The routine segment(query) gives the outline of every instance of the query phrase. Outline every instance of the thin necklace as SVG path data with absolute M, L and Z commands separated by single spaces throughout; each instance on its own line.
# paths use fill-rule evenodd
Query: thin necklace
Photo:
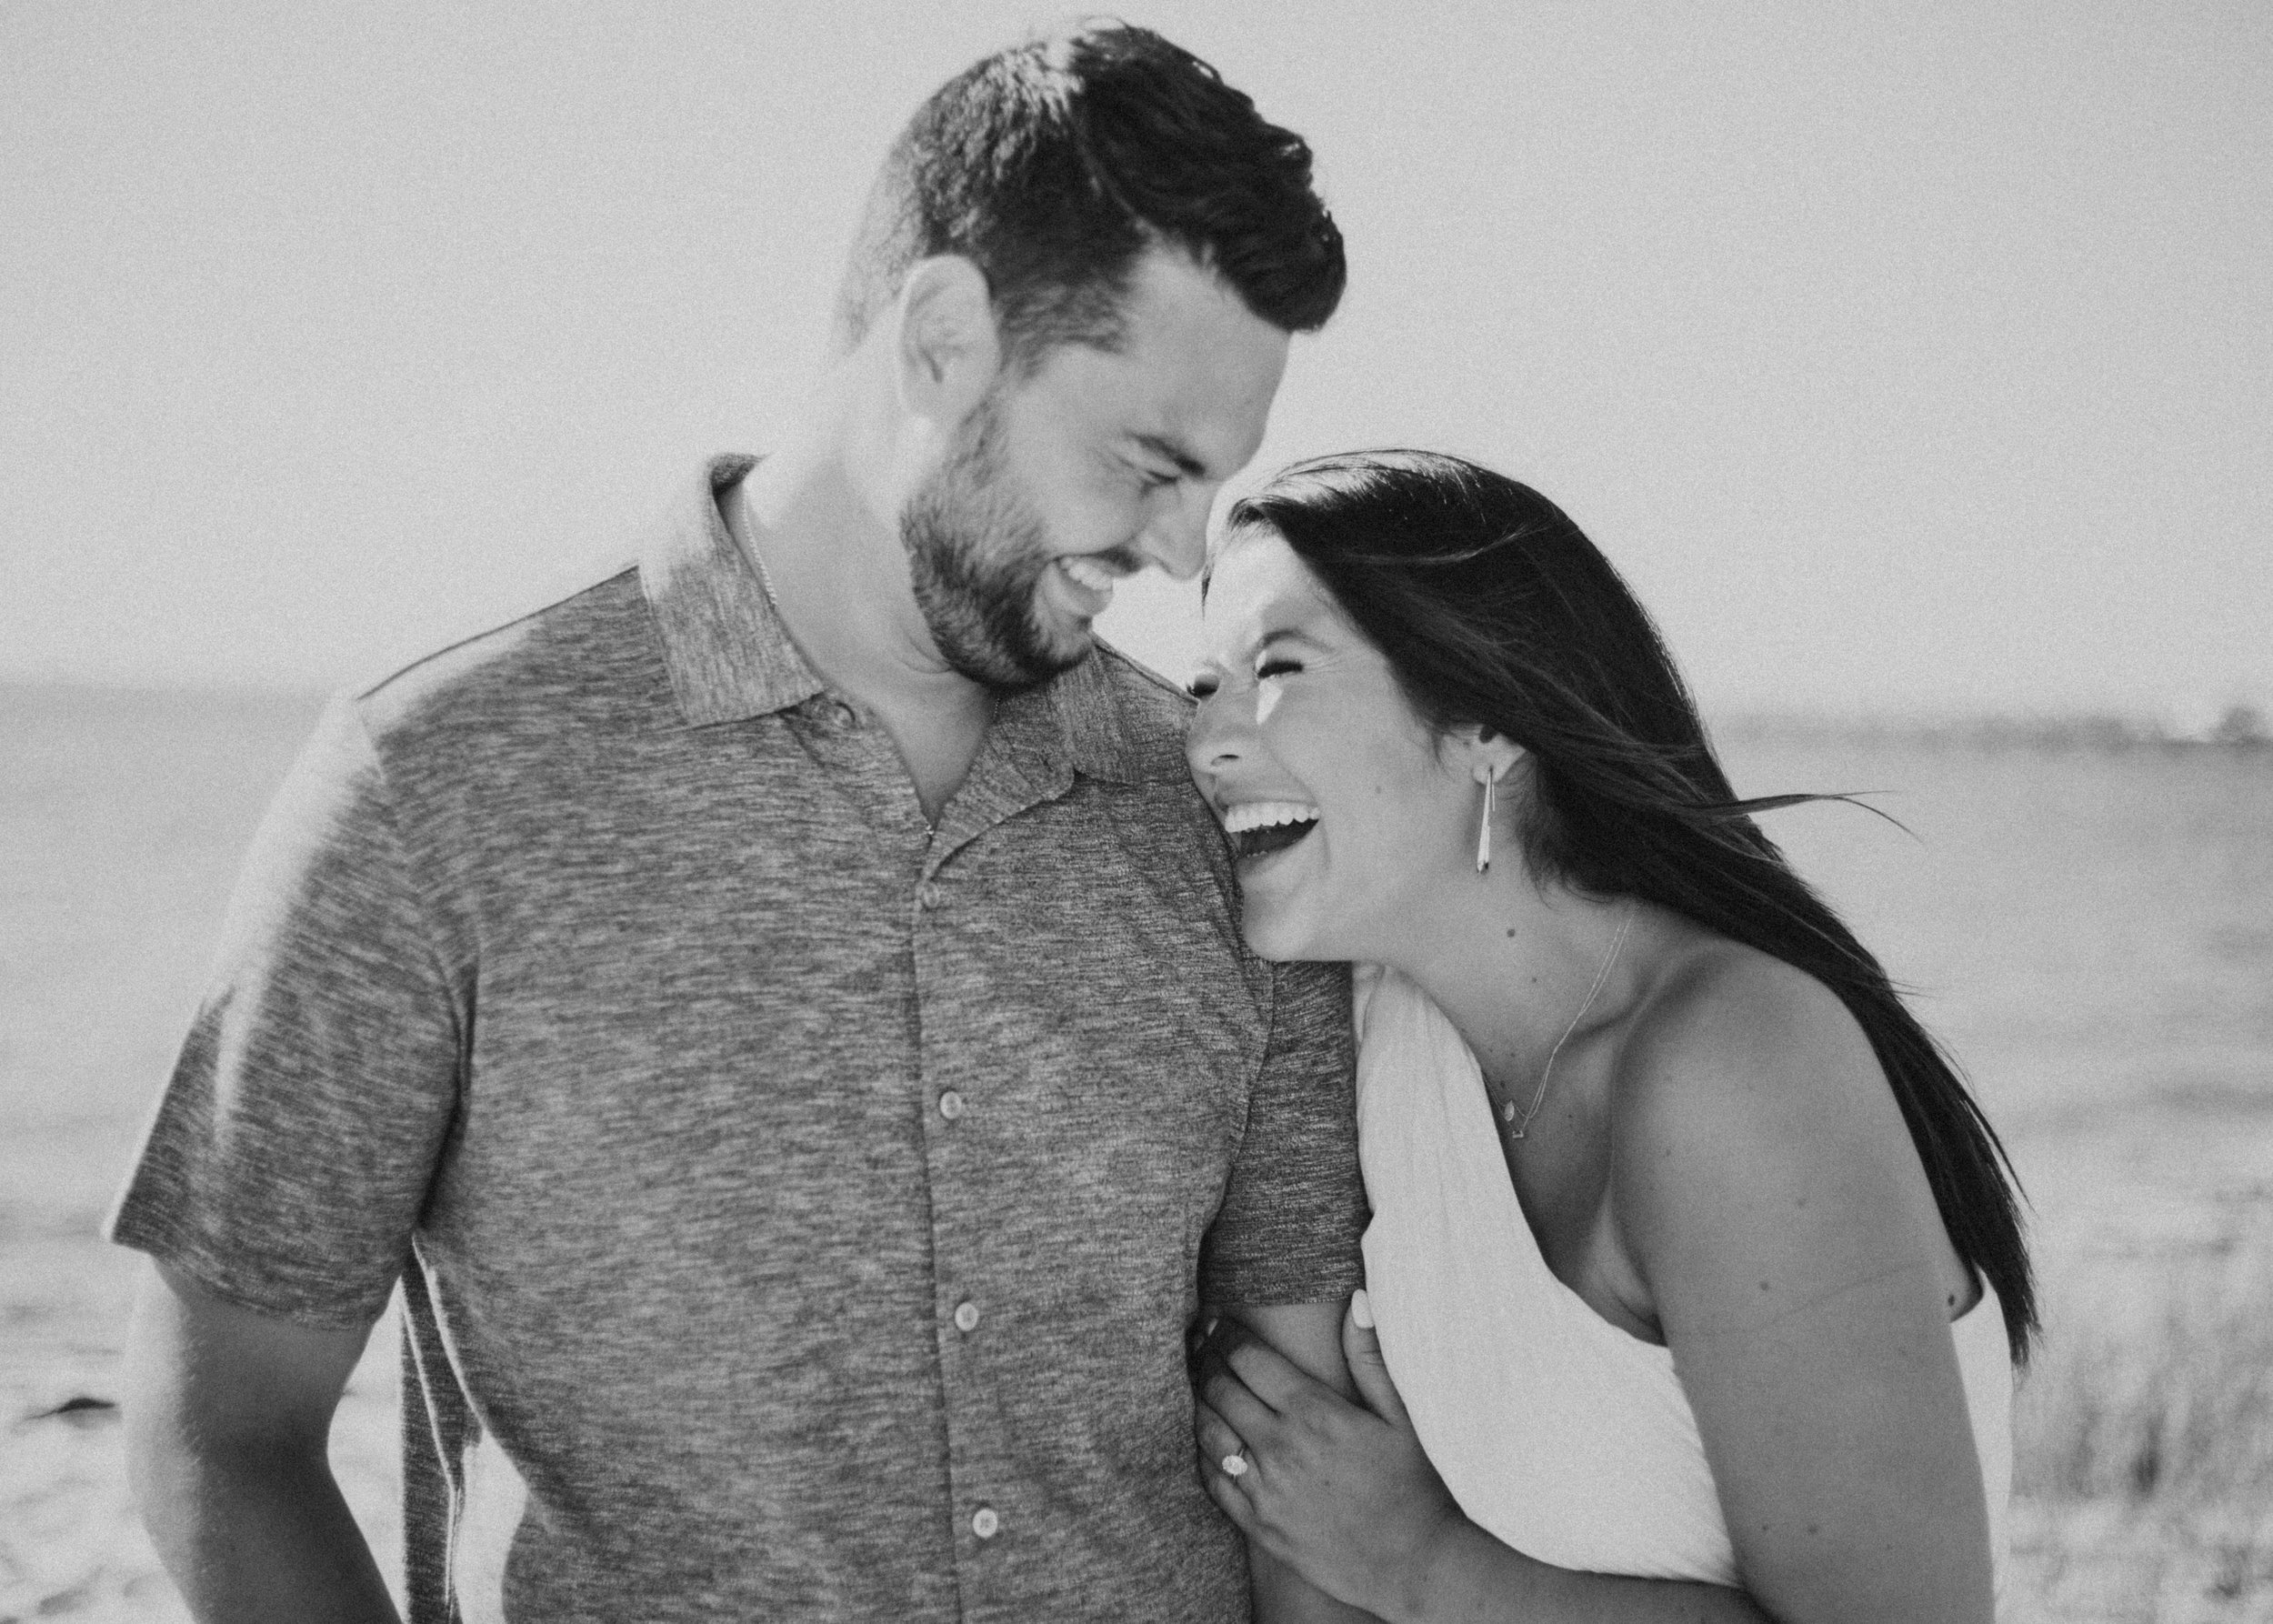
M 1636 901 L 1629 898 L 1619 927 L 1580 1007 L 1550 1051 L 1533 1099 L 1519 1122 L 1515 1120 L 1515 1107 L 1512 1101 L 1503 1102 L 1499 1109 L 1502 1120 L 1508 1123 L 1508 1138 L 1519 1142 L 1541 1108 L 1555 1062 L 1560 1052 L 1601 991 L 1622 948 L 1636 911 Z

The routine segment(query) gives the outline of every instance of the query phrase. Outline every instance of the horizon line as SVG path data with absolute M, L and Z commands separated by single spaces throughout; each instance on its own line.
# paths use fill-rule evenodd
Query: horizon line
M 2197 707 L 2122 707 L 2099 704 L 1955 704 L 1945 701 L 1837 704 L 1779 704 L 1748 701 L 1698 705 L 1709 728 L 1728 732 L 1827 730 L 1913 736 L 1969 735 L 1978 737 L 2048 742 L 2256 744 L 2273 741 L 2273 714 L 2245 698 Z M 242 680 L 116 678 L 0 673 L 0 692 L 103 695 L 315 703 L 365 684 L 284 683 Z

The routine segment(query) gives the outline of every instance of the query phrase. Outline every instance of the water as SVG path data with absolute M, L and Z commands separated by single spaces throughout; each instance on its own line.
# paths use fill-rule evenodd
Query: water
M 1960 1057 L 2029 1187 L 2042 1251 L 2147 1261 L 2219 1244 L 2239 1209 L 2273 1211 L 2273 750 L 2139 746 L 2111 750 L 1754 729 L 1731 729 L 1724 751 L 1740 792 L 1866 791 L 1908 832 L 1850 807 L 1808 807 L 1771 815 L 1766 827 L 1918 997 L 1921 1015 Z M 93 1235 L 196 1000 L 234 872 L 252 827 L 319 707 L 314 697 L 186 696 L 0 687 L 0 1407 L 9 1487 L 0 1503 L 0 1617 L 73 1595 L 83 1616 L 175 1618 L 123 1499 L 114 1432 L 26 1418 L 75 1394 L 111 1398 L 135 1263 Z M 334 1444 L 354 1456 L 350 1495 L 375 1519 L 388 1499 L 388 1390 L 381 1349 L 366 1364 Z
M 1954 1049 L 2024 1176 L 2044 1243 L 2128 1252 L 2205 1243 L 2229 1228 L 2235 1203 L 2273 1203 L 2273 749 L 2140 745 L 2111 749 L 1920 739 L 1777 736 L 1767 729 L 1734 737 L 1726 752 L 1741 794 L 1802 788 L 1884 791 L 1870 799 L 1911 832 L 1843 806 L 1803 807 L 1771 815 L 1765 826 L 1908 987 L 1923 1019 Z
M 1774 782 L 1887 789 L 1871 802 L 1908 826 L 1917 837 L 1842 807 L 1808 807 L 1773 815 L 1767 825 L 1802 869 L 1820 880 L 1970 1064 L 1985 1090 L 2017 1126 L 2121 1101 L 2231 1108 L 2273 1104 L 2273 751 L 2149 746 L 2110 751 L 1867 742 L 1802 745 L 1746 739 L 1729 750 L 1740 790 L 1763 793 Z

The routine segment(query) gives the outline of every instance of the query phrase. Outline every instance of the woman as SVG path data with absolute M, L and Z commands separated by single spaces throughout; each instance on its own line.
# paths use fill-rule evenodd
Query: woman
M 1328 1592 L 1384 1618 L 1991 1619 L 1996 1530 L 2009 1479 L 2011 1375 L 2036 1322 L 2030 1275 L 2000 1146 L 1961 1084 L 1867 953 L 1757 830 L 1749 814 L 1812 797 L 1736 801 L 1654 627 L 1607 562 L 1557 508 L 1524 486 L 1446 456 L 1389 451 L 1300 464 L 1234 509 L 1207 586 L 1207 647 L 1188 760 L 1237 846 L 1247 939 L 1266 958 L 1357 960 L 1360 1138 L 1374 1218 L 1344 1340 L 1364 1404 L 1352 1404 L 1249 1340 L 1205 1359 L 1198 1435 L 1210 1490 L 1241 1529 Z

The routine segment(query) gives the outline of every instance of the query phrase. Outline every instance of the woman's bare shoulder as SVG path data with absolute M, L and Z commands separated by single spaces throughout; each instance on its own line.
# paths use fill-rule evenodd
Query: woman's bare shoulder
M 1612 1087 L 1612 1207 L 1623 1240 L 1661 1303 L 1677 1278 L 1721 1292 L 1738 1276 L 1770 1270 L 1757 1295 L 1786 1302 L 1897 1258 L 1923 1260 L 1920 1199 L 1931 1206 L 1907 1129 L 1866 1034 L 1836 994 L 1818 980 L 1771 957 L 1723 939 L 1705 938 L 1669 968 L 1628 1031 Z
M 1615 1086 L 1620 1124 L 1650 1130 L 1657 1115 L 1755 1108 L 1762 1103 L 1779 1110 L 1834 1103 L 1836 1097 L 1883 1091 L 1883 1077 L 1863 1030 L 1840 999 L 1824 983 L 1778 958 L 1734 942 L 1699 933 L 1659 977 L 1637 1012 L 1620 1050 Z

